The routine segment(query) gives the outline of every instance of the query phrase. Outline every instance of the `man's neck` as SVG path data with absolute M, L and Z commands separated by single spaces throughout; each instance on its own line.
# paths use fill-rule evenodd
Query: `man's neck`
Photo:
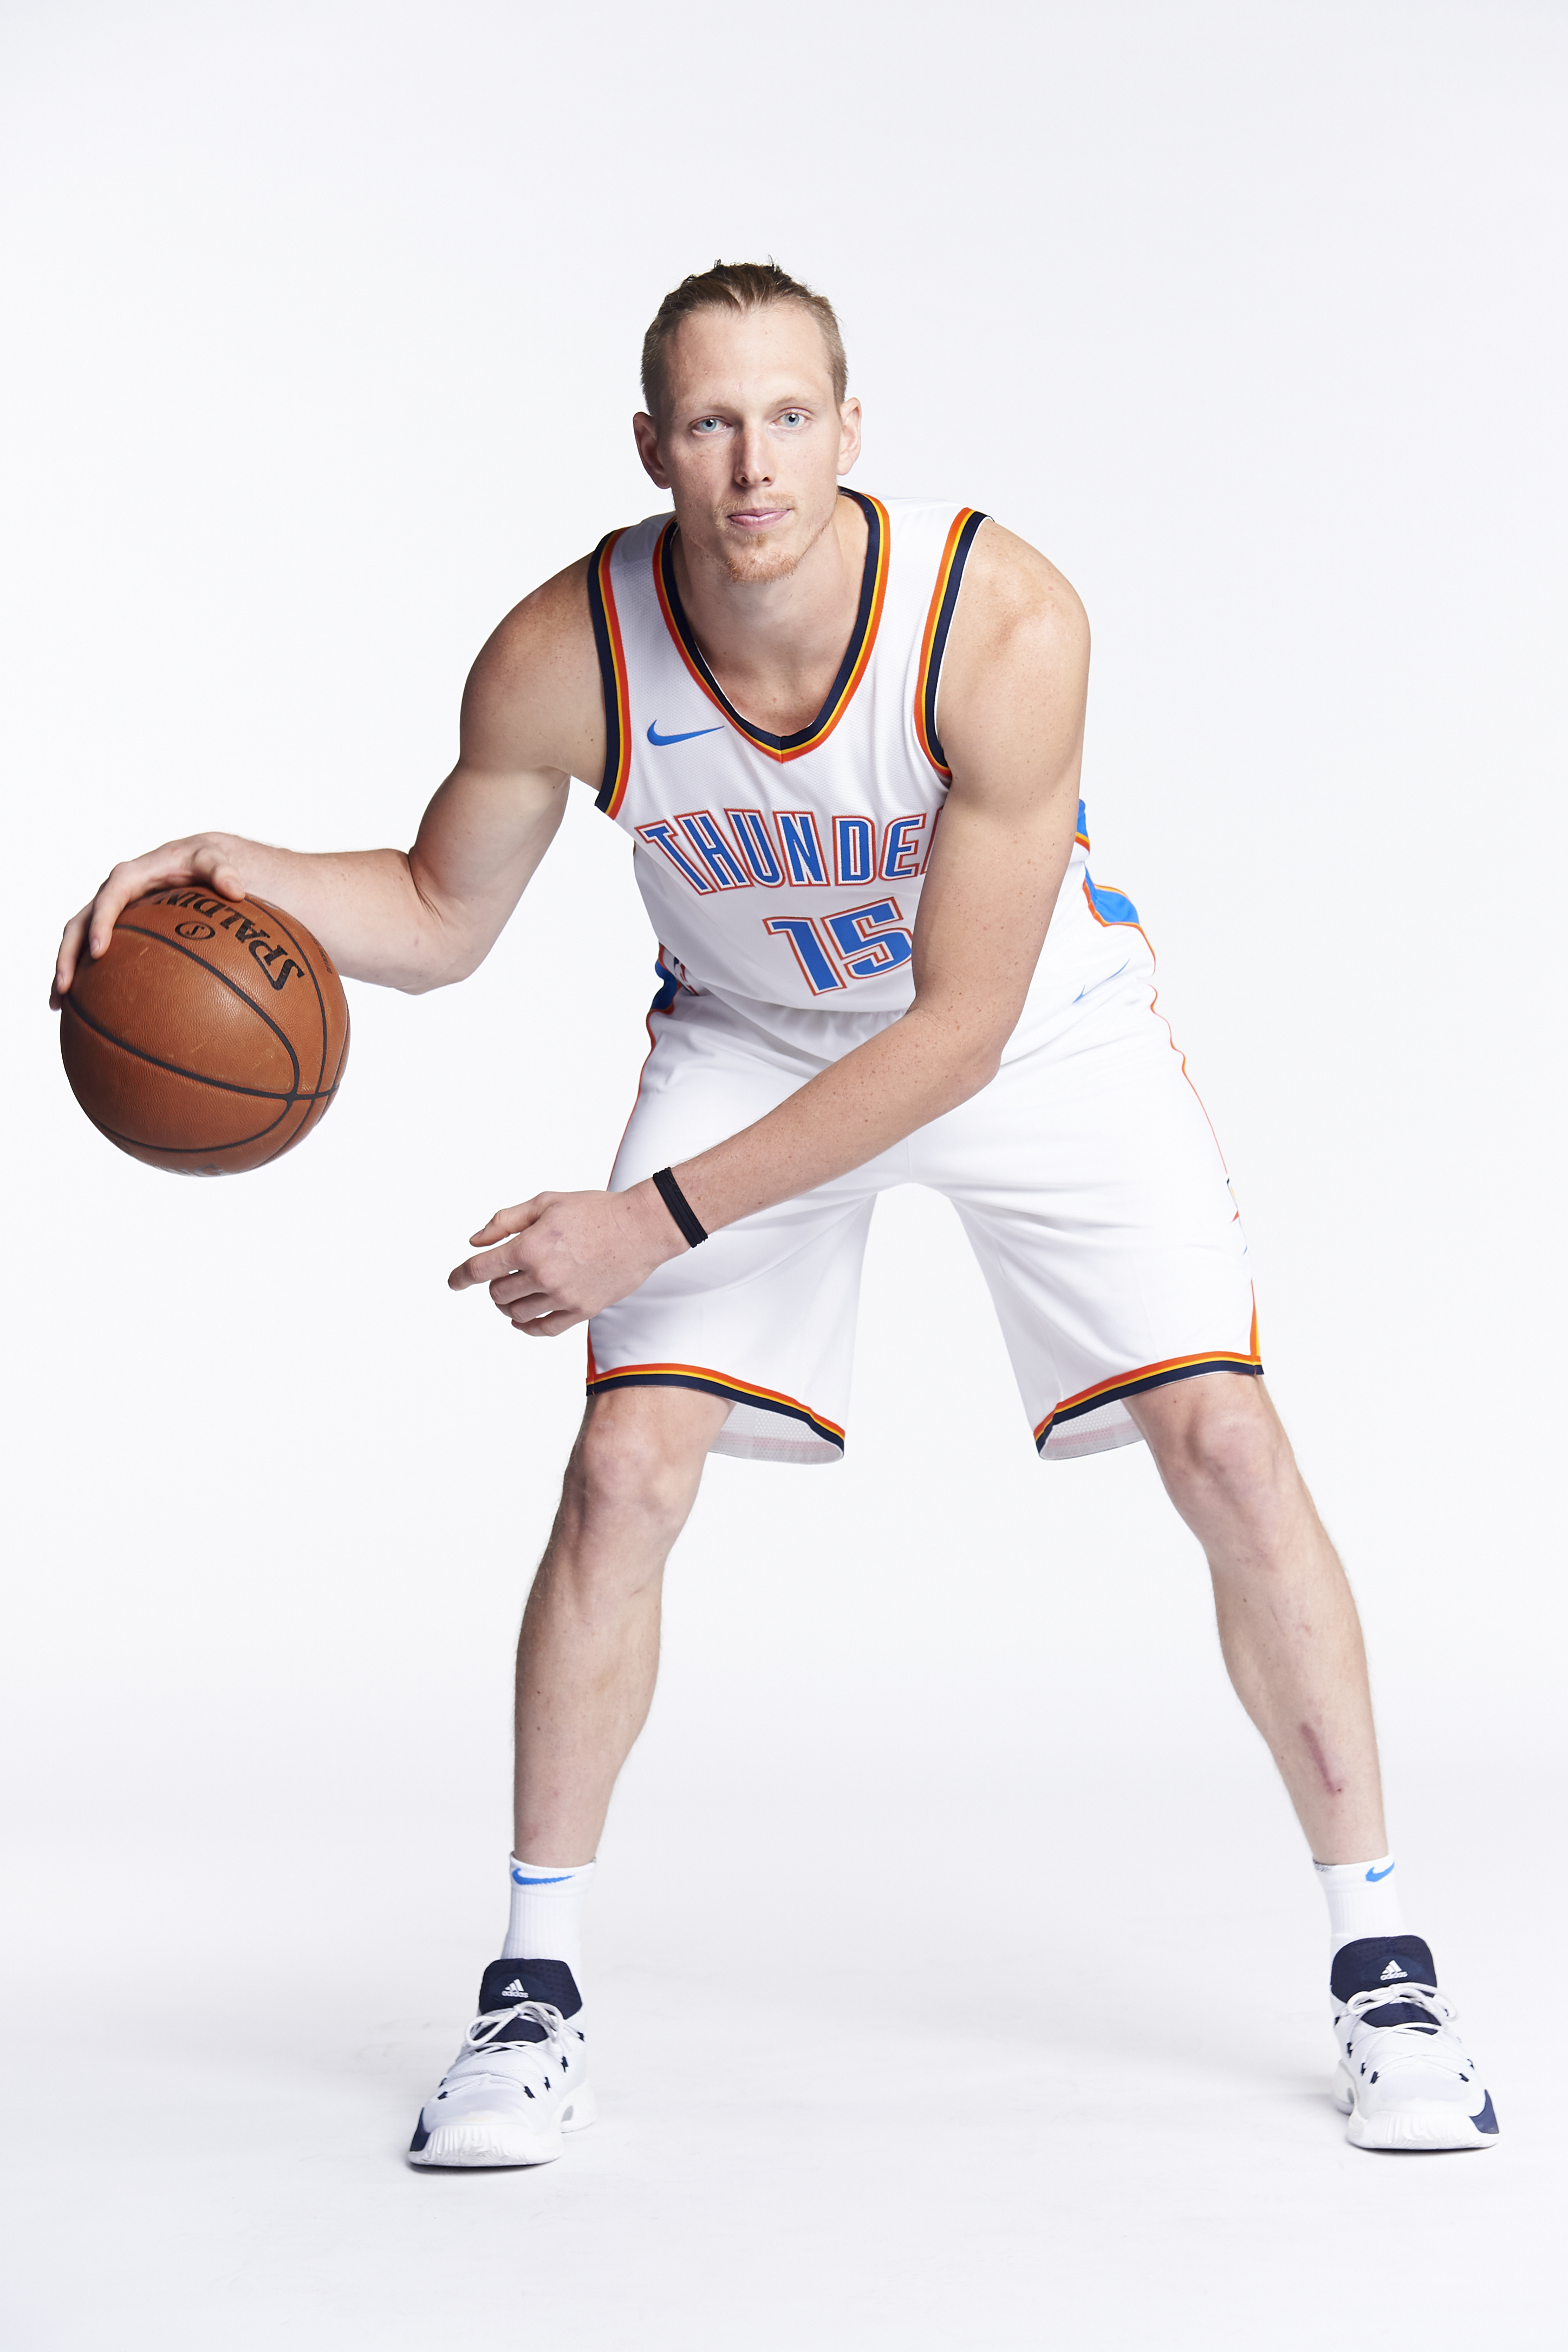
M 719 685 L 741 714 L 768 732 L 785 736 L 810 724 L 826 699 L 852 633 L 862 589 L 867 537 L 865 514 L 855 498 L 839 497 L 830 521 L 791 574 L 759 583 L 736 580 L 718 560 L 693 556 L 678 536 L 674 552 L 676 581 L 693 633 Z

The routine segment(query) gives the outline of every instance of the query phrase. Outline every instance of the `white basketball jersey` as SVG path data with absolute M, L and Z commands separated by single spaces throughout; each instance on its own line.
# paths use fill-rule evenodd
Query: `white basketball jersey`
M 984 515 L 939 502 L 878 499 L 850 490 L 866 518 L 868 544 L 852 639 L 821 709 L 805 729 L 780 738 L 753 724 L 729 703 L 696 643 L 675 585 L 674 518 L 660 515 L 604 538 L 590 563 L 589 597 L 603 682 L 607 730 L 606 765 L 596 804 L 634 836 L 636 875 L 671 982 L 722 997 L 770 1027 L 777 1013 L 865 1013 L 874 1029 L 912 1003 L 912 939 L 922 886 L 951 776 L 936 728 L 940 667 L 967 558 Z M 1089 933 L 1137 918 L 1126 900 L 1087 885 L 1082 814 L 1053 929 L 1051 962 L 1060 962 L 1061 912 L 1071 906 Z

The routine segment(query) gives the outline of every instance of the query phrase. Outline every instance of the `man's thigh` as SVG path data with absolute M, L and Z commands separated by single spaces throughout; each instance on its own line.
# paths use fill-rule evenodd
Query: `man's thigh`
M 1147 987 L 1136 986 L 1112 999 L 1051 1046 L 1006 1064 L 991 1087 L 915 1138 L 914 1174 L 954 1200 L 990 1288 L 1041 1458 L 1063 1458 L 1138 1440 L 1128 1400 L 1212 1370 L 1255 1375 L 1260 1369 L 1247 1243 L 1217 1139 L 1165 1024 L 1152 1013 Z
M 877 1192 L 904 1177 L 903 1148 L 823 1187 L 738 1221 L 660 1267 L 639 1289 L 594 1318 L 588 1329 L 590 1396 L 643 1388 L 696 1391 L 728 1404 L 711 1450 L 745 1458 L 806 1465 L 842 1459 L 863 1250 Z M 678 999 L 671 1014 L 653 1016 L 653 1045 L 612 1178 L 612 1189 L 624 1189 L 667 1165 L 677 1164 L 762 1118 L 826 1066 L 760 1037 L 711 1000 Z M 823 1045 L 838 1042 L 823 1021 Z

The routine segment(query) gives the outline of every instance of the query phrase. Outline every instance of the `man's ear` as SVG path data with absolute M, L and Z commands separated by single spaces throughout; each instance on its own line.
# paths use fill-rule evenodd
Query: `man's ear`
M 841 407 L 841 447 L 837 469 L 841 476 L 850 472 L 861 453 L 862 442 L 862 408 L 857 398 L 847 398 Z
M 668 490 L 671 486 L 658 453 L 658 429 L 653 417 L 643 411 L 633 416 L 632 430 L 640 459 L 646 472 L 660 489 Z

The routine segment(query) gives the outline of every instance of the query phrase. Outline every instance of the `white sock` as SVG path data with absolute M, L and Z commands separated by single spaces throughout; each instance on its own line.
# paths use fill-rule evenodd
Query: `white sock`
M 1396 1936 L 1406 1931 L 1392 1856 L 1385 1855 L 1374 1861 L 1335 1864 L 1313 1864 L 1327 1901 L 1330 1921 L 1331 1958 L 1347 1943 L 1365 1937 Z
M 501 1958 L 549 1958 L 564 1961 L 576 1978 L 580 1969 L 581 1924 L 585 1897 L 595 1866 L 593 1860 L 580 1865 L 556 1865 L 538 1863 L 521 1863 L 513 1855 L 509 1862 L 510 1913 Z

